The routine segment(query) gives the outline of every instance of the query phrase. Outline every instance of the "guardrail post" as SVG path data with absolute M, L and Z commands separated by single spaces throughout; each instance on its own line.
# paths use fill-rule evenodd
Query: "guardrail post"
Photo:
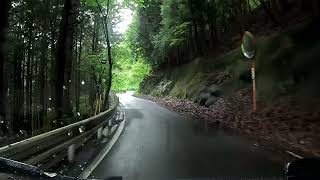
M 68 156 L 68 160 L 69 162 L 73 162 L 74 160 L 75 148 L 75 144 L 73 144 L 69 146 L 68 149 L 68 154 L 67 152 Z
M 109 119 L 108 124 L 108 136 L 110 136 L 112 132 L 111 129 L 112 131 L 113 122 L 113 118 L 111 119 Z
M 101 126 L 97 131 L 97 140 L 99 141 L 101 139 L 102 135 L 103 128 Z

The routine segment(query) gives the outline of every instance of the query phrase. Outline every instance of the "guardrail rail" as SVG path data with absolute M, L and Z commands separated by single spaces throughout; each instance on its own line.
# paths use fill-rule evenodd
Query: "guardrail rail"
M 0 156 L 6 158 L 18 161 L 37 166 L 45 170 L 51 167 L 61 161 L 66 157 L 71 161 L 73 157 L 74 151 L 80 147 L 84 143 L 95 135 L 97 135 L 97 139 L 102 137 L 102 132 L 104 128 L 110 129 L 109 135 L 113 134 L 114 126 L 118 124 L 118 123 L 115 119 L 117 115 L 119 115 L 118 109 L 119 105 L 119 100 L 117 96 L 113 94 L 111 96 L 111 106 L 108 110 L 97 115 L 70 125 L 41 134 L 24 140 L 1 147 L 0 148 Z

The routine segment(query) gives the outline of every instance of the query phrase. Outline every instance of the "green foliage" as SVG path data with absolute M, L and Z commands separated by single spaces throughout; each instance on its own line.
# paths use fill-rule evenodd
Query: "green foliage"
M 203 48 L 207 41 L 211 41 L 212 44 L 219 40 L 219 35 L 222 35 L 231 28 L 235 29 L 237 28 L 232 27 L 232 22 L 237 22 L 239 26 L 243 26 L 247 23 L 243 22 L 246 17 L 248 12 L 253 10 L 260 5 L 259 1 L 232 0 L 228 1 L 222 0 L 209 0 L 205 1 L 195 0 L 157 0 L 153 1 L 149 0 L 145 0 L 142 5 L 138 6 L 136 18 L 136 30 L 134 42 L 134 46 L 144 57 L 147 62 L 153 66 L 160 65 L 164 63 L 170 63 L 178 58 L 179 58 L 179 62 L 186 62 L 190 56 L 184 53 L 184 57 L 179 53 L 182 51 L 186 51 L 190 52 L 191 56 L 196 56 L 203 53 Z M 243 29 L 246 27 L 239 27 L 239 29 Z
M 83 5 L 96 7 L 97 8 L 98 6 L 97 1 L 102 7 L 106 6 L 107 2 L 107 0 L 81 0 L 81 4 Z M 117 0 L 110 0 L 110 4 L 116 4 L 117 2 Z
M 136 61 L 131 55 L 131 51 L 129 47 L 126 43 L 121 43 L 113 49 L 114 53 L 113 52 L 113 56 L 116 60 L 116 63 L 113 70 L 113 85 L 112 90 L 118 92 L 118 91 L 133 90 L 138 90 L 140 82 L 142 81 L 144 77 L 148 74 L 150 70 L 150 66 L 146 64 L 143 60 L 144 59 L 138 58 Z
M 155 49 L 154 45 L 155 37 L 159 35 L 161 24 L 161 0 L 145 0 L 143 4 L 139 6 L 135 16 L 134 22 L 131 28 L 130 28 L 132 32 L 129 34 L 131 38 L 130 45 L 132 49 L 134 49 L 135 53 L 143 56 L 146 61 L 152 65 L 157 61 L 153 57 Z
M 250 8 L 254 9 L 258 7 L 261 3 L 260 1 L 252 0 L 247 1 L 249 2 Z
M 91 116 L 95 113 L 92 111 L 93 107 L 86 102 L 89 100 L 86 100 L 90 97 L 86 96 L 81 96 L 80 99 L 80 113 L 81 111 L 80 115 L 82 118 L 86 118 Z
M 188 32 L 189 26 L 192 24 L 189 22 L 185 22 L 181 24 L 176 26 L 176 27 L 172 29 L 173 33 L 172 32 L 173 36 L 170 42 L 170 47 L 177 47 L 182 45 L 188 38 Z
M 132 1 L 123 1 L 122 4 L 115 0 L 110 1 L 111 6 L 109 19 L 110 33 L 111 31 L 110 38 L 112 46 L 112 57 L 114 61 L 113 70 L 112 89 L 113 91 L 136 90 L 139 88 L 139 84 L 150 69 L 149 65 L 146 64 L 136 44 L 138 39 L 136 28 L 137 28 L 137 22 L 136 17 L 130 27 L 124 35 L 118 34 L 114 31 L 116 24 L 121 21 L 120 13 L 122 8 L 134 8 L 142 5 L 143 1 L 142 0 Z M 106 84 L 102 82 L 107 82 L 108 78 L 107 74 L 109 70 L 107 64 L 102 64 L 101 61 L 107 59 L 107 53 L 106 49 L 101 47 L 96 50 L 94 53 L 90 47 L 91 46 L 84 46 L 87 48 L 82 56 L 86 60 L 82 62 L 81 71 L 91 74 L 97 81 L 101 80 L 101 87 L 104 87 Z M 96 0 L 82 0 L 83 4 L 97 8 Z M 102 24 L 100 26 L 100 39 L 104 40 L 104 30 Z M 105 1 L 98 0 L 99 4 L 104 8 Z M 88 45 L 90 45 L 90 39 L 88 39 Z
M 143 6 L 144 0 L 124 0 L 123 2 L 125 6 L 130 8 L 134 10 L 135 9 L 138 7 Z

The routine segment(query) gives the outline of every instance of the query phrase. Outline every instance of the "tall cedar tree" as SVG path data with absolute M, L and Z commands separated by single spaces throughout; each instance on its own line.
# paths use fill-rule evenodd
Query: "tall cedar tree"
M 57 46 L 58 48 L 57 52 L 55 68 L 56 74 L 55 78 L 56 88 L 56 113 L 58 119 L 62 119 L 64 113 L 70 114 L 72 111 L 70 103 L 69 89 L 66 83 L 71 83 L 67 80 L 66 82 L 66 76 L 69 80 L 71 71 L 73 43 L 73 37 L 75 22 L 78 10 L 80 4 L 80 0 L 65 0 L 62 19 Z
M 2 132 L 4 135 L 8 134 L 6 126 L 6 120 L 7 92 L 7 88 L 6 75 L 5 68 L 7 60 L 6 59 L 6 50 L 7 48 L 6 41 L 8 29 L 8 17 L 10 4 L 10 0 L 1 0 L 0 3 L 0 124 Z

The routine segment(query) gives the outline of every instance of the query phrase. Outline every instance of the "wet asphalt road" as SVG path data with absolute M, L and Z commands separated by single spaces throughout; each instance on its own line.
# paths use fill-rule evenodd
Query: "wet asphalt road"
M 91 174 L 90 178 L 104 178 L 110 176 L 123 176 L 124 179 L 135 180 L 170 179 L 198 179 L 214 177 L 257 177 L 262 178 L 281 177 L 283 167 L 281 163 L 271 160 L 273 155 L 254 145 L 254 142 L 245 139 L 219 129 L 211 129 L 209 133 L 204 131 L 201 125 L 196 121 L 178 114 L 149 101 L 133 97 L 127 94 L 120 95 L 120 101 L 124 106 L 126 114 L 126 124 L 122 134 L 107 156 L 101 162 Z

